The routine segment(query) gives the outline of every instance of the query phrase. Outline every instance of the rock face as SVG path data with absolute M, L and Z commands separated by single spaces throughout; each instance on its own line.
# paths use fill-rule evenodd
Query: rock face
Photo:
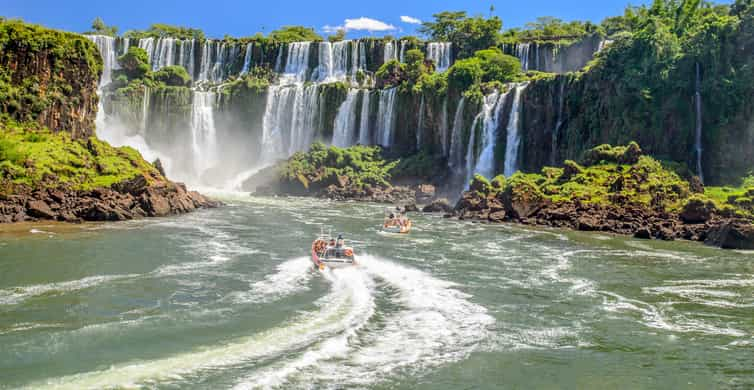
M 145 176 L 138 176 L 132 180 L 114 185 L 110 188 L 101 188 L 88 191 L 60 189 L 42 189 L 18 188 L 14 195 L 6 196 L 0 199 L 0 223 L 42 220 L 53 220 L 69 222 L 92 221 L 119 221 L 147 217 L 158 217 L 186 213 L 202 208 L 211 208 L 219 206 L 218 202 L 213 201 L 194 191 L 187 191 L 183 184 L 166 181 L 150 184 Z
M 537 201 L 531 197 L 516 197 L 504 192 L 496 195 L 486 195 L 473 191 L 467 191 L 460 199 L 452 213 L 460 219 L 494 223 L 507 222 L 572 229 L 582 231 L 607 232 L 632 236 L 642 239 L 674 240 L 679 239 L 698 241 L 727 249 L 754 249 L 754 226 L 751 221 L 731 219 L 715 214 L 715 211 L 704 204 L 702 208 L 690 206 L 680 214 L 672 214 L 638 205 L 603 205 L 568 202 L 553 203 L 545 201 Z
M 19 94 L 32 101 L 16 99 L 11 95 L 0 101 L 0 111 L 19 121 L 34 121 L 54 131 L 66 131 L 71 133 L 72 138 L 85 138 L 94 134 L 98 98 L 96 93 L 102 68 L 102 60 L 94 44 L 81 35 L 62 32 L 16 21 L 0 22 L 0 69 L 4 69 L 10 88 L 18 88 Z M 34 79 L 34 83 L 26 82 Z
M 745 221 L 735 221 L 735 220 L 715 226 L 709 233 L 706 243 L 726 249 L 737 249 L 754 250 L 754 225 Z

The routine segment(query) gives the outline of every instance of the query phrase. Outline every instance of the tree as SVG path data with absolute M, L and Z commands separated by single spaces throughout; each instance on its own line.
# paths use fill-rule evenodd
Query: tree
M 428 36 L 433 40 L 438 41 L 445 41 L 452 42 L 457 49 L 458 58 L 466 58 L 472 56 L 475 51 L 497 45 L 498 35 L 502 27 L 502 22 L 500 18 L 496 17 L 492 17 L 488 19 L 481 17 L 468 17 L 466 13 L 462 11 L 450 12 L 445 11 L 434 15 L 435 21 L 425 22 L 419 30 L 422 33 Z
M 321 36 L 317 34 L 313 28 L 309 28 L 302 26 L 284 26 L 279 29 L 275 30 L 270 33 L 269 38 L 275 41 L 284 43 L 308 41 L 321 41 L 323 40 Z
M 422 74 L 427 72 L 427 68 L 425 64 L 425 57 L 424 53 L 420 50 L 416 49 L 410 49 L 405 54 L 405 67 L 406 73 L 408 78 L 411 83 L 415 83 L 418 81 Z
M 92 34 L 112 36 L 116 36 L 118 31 L 118 27 L 114 26 L 107 26 L 104 22 L 102 18 L 96 17 L 93 21 L 91 27 L 92 30 L 88 33 Z
M 342 41 L 345 39 L 346 35 L 346 30 L 344 29 L 338 29 L 336 33 L 336 34 L 328 36 L 328 41 L 331 42 L 335 42 Z
M 475 58 L 479 58 L 481 67 L 484 73 L 481 81 L 486 82 L 492 81 L 509 82 L 513 80 L 521 71 L 521 63 L 517 58 L 509 55 L 505 55 L 498 47 L 488 49 L 475 52 Z
M 130 46 L 127 53 L 119 57 L 118 60 L 123 72 L 128 78 L 130 80 L 143 78 L 150 70 L 147 53 L 145 50 L 135 46 Z
M 152 77 L 155 81 L 162 82 L 169 86 L 187 86 L 191 83 L 191 78 L 188 74 L 185 68 L 181 66 L 167 66 L 153 73 Z

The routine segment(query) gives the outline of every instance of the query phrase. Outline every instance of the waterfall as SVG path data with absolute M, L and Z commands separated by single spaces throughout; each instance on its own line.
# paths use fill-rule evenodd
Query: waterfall
M 286 45 L 280 44 L 278 48 L 278 51 L 274 68 L 274 72 L 279 73 L 281 73 L 282 69 L 282 61 L 283 47 Z
M 142 102 L 141 122 L 140 131 L 140 135 L 145 137 L 147 133 L 148 121 L 149 117 L 150 99 L 151 93 L 150 88 L 145 85 L 143 85 L 144 91 Z
M 205 41 L 202 46 L 201 59 L 199 77 L 199 81 L 207 81 L 209 78 L 209 73 L 211 61 L 211 41 Z
M 422 94 L 420 103 L 419 114 L 418 122 L 416 132 L 416 149 L 417 151 L 421 150 L 424 121 L 425 102 L 424 95 Z
M 179 57 L 178 64 L 184 67 L 191 78 L 193 79 L 195 78 L 194 69 L 194 43 L 196 42 L 193 39 L 181 41 L 179 51 Z
M 384 46 L 383 63 L 386 63 L 397 58 L 398 60 L 394 41 L 385 41 Z
M 358 73 L 359 70 L 364 70 L 366 66 L 366 53 L 363 41 L 356 40 L 358 41 L 351 41 L 351 75 L 354 76 Z
M 123 49 L 121 55 L 123 55 L 127 53 L 129 49 L 130 41 L 130 39 L 128 38 L 123 38 Z
M 359 41 L 359 66 L 361 70 L 366 70 L 367 68 L 366 46 L 365 42 Z
M 704 183 L 704 179 L 702 161 L 702 154 L 703 150 L 702 145 L 702 133 L 703 129 L 702 118 L 702 107 L 701 84 L 701 74 L 700 65 L 697 61 L 695 65 L 695 104 L 696 118 L 695 145 L 697 168 L 697 172 L 701 182 Z
M 284 158 L 298 151 L 303 150 L 309 146 L 313 138 L 315 129 L 315 120 L 317 116 L 319 101 L 318 86 L 314 84 L 309 85 L 295 84 L 286 86 L 275 85 L 269 87 L 263 120 L 262 162 L 270 163 L 279 158 Z
M 427 58 L 432 60 L 435 64 L 437 72 L 443 72 L 449 68 L 451 64 L 452 43 L 446 42 L 431 42 L 427 44 Z
M 245 74 L 249 73 L 251 65 L 252 58 L 253 52 L 253 42 L 251 42 L 247 44 L 245 52 L 243 67 L 241 73 L 241 75 L 245 75 Z
M 475 157 L 474 153 L 476 144 L 476 135 L 478 123 L 483 113 L 479 113 L 474 119 L 471 126 L 469 139 L 467 147 L 466 158 L 466 178 L 464 186 L 465 189 L 468 189 L 474 170 L 474 163 Z
M 370 111 L 370 99 L 371 91 L 364 88 L 362 98 L 362 104 L 360 116 L 359 137 L 359 144 L 366 145 L 371 144 L 369 127 L 370 125 L 369 117 Z
M 557 146 L 559 137 L 559 133 L 561 128 L 563 124 L 564 102 L 565 85 L 566 79 L 562 78 L 560 83 L 559 98 L 557 120 L 555 127 L 552 134 L 551 143 L 551 155 L 550 157 L 551 165 L 555 166 L 557 163 L 556 159 L 557 151 Z
M 400 41 L 399 62 L 404 63 L 405 63 L 405 53 L 407 45 L 407 42 L 402 40 Z
M 113 70 L 119 68 L 116 60 L 115 45 L 115 39 L 112 37 L 100 35 L 87 35 L 88 38 L 96 45 L 103 60 L 103 70 L 99 84 L 99 89 L 101 89 L 112 81 L 112 74 Z
M 395 99 L 397 88 L 391 88 L 389 89 L 379 91 L 379 106 L 377 122 L 377 143 L 384 147 L 388 147 L 392 146 L 394 136 L 393 132 L 395 123 Z
M 451 137 L 451 141 L 448 161 L 449 167 L 456 171 L 460 168 L 461 162 L 461 149 L 462 145 L 461 138 L 461 134 L 463 130 L 463 118 L 465 102 L 465 97 L 462 97 L 459 102 L 455 113 Z
M 514 90 L 514 98 L 506 131 L 507 131 L 505 160 L 504 165 L 504 174 L 507 178 L 514 174 L 517 170 L 518 151 L 520 143 L 520 127 L 519 123 L 520 115 L 520 98 L 522 90 L 526 88 L 526 85 L 517 85 Z
M 529 71 L 529 61 L 530 43 L 520 43 L 516 48 L 516 56 L 521 60 L 522 71 L 526 72 Z
M 200 175 L 208 169 L 216 166 L 216 134 L 213 109 L 216 94 L 212 92 L 193 91 L 191 118 L 192 154 L 194 165 L 194 175 Z
M 348 74 L 348 46 L 350 41 L 340 41 L 335 43 L 325 42 L 319 42 L 319 50 L 318 65 L 311 79 L 321 82 L 326 82 L 341 81 L 345 80 Z
M 443 101 L 441 111 L 440 128 L 443 156 L 448 156 L 448 121 L 447 108 L 448 100 L 447 95 Z
M 295 42 L 288 45 L 288 55 L 281 81 L 296 82 L 300 83 L 306 81 L 308 72 L 309 62 L 310 42 Z
M 152 70 L 155 71 L 167 66 L 173 65 L 175 62 L 173 57 L 176 39 L 172 38 L 159 38 L 152 54 L 150 57 L 150 61 L 152 66 Z
M 140 48 L 146 51 L 148 60 L 150 61 L 150 65 L 152 60 L 154 51 L 154 38 L 149 37 L 151 38 L 145 38 L 139 39 L 138 46 Z
M 480 113 L 482 122 L 482 149 L 476 162 L 472 173 L 478 173 L 488 178 L 492 178 L 496 174 L 495 169 L 495 159 L 494 152 L 498 133 L 500 114 L 502 109 L 505 104 L 507 93 L 501 95 L 496 92 L 485 97 L 484 105 Z
M 353 145 L 356 141 L 356 103 L 359 91 L 358 89 L 349 89 L 346 99 L 340 106 L 336 115 L 333 134 L 332 145 L 340 147 L 347 147 Z

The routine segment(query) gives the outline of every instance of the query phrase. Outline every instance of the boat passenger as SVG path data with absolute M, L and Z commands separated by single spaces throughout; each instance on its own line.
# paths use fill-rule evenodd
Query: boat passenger
M 342 236 L 342 234 L 339 234 L 337 239 L 336 246 L 338 248 L 340 248 L 344 246 L 344 240 Z
M 336 243 L 334 238 L 333 240 L 331 237 L 329 245 L 331 247 L 335 247 Z

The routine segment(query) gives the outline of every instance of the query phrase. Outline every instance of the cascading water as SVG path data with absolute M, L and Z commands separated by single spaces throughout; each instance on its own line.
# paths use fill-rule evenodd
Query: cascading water
M 492 178 L 496 174 L 495 169 L 495 162 L 494 151 L 498 134 L 499 122 L 501 111 L 505 104 L 507 93 L 502 95 L 496 92 L 485 97 L 484 105 L 480 114 L 482 122 L 482 149 L 472 171 L 470 172 L 480 174 L 488 178 Z
M 145 38 L 139 39 L 138 46 L 140 48 L 146 51 L 148 60 L 151 62 L 153 58 L 154 48 L 154 38 L 149 37 L 151 38 Z
M 377 140 L 378 144 L 384 147 L 388 147 L 392 146 L 394 136 L 393 132 L 394 128 L 395 104 L 395 100 L 397 89 L 397 87 L 379 91 L 380 96 L 377 123 Z
M 530 44 L 528 43 L 520 43 L 516 48 L 516 56 L 521 60 L 522 71 L 526 72 L 530 70 L 529 66 L 529 62 Z
M 392 60 L 394 60 L 398 59 L 398 58 L 394 41 L 385 41 L 384 44 L 384 49 L 383 62 L 386 63 Z
M 416 149 L 417 151 L 421 149 L 424 123 L 424 119 L 425 103 L 424 95 L 422 94 L 420 103 L 419 114 L 418 122 L 416 130 Z
M 301 84 L 283 86 L 279 85 L 272 86 L 268 89 L 267 98 L 263 120 L 262 163 L 272 163 L 277 159 L 286 157 L 309 146 L 313 138 L 315 127 L 315 119 L 317 115 L 319 102 L 318 86 L 314 84 L 306 86 Z
M 288 45 L 288 54 L 284 71 L 284 73 L 281 78 L 281 82 L 296 82 L 300 83 L 306 81 L 309 67 L 309 62 L 310 42 L 293 42 Z
M 335 43 L 325 42 L 319 42 L 319 64 L 311 79 L 321 82 L 329 82 L 346 80 L 348 73 L 348 48 L 350 41 L 340 41 Z
M 455 113 L 451 137 L 451 141 L 448 162 L 451 169 L 458 172 L 462 163 L 461 158 L 462 150 L 461 134 L 463 130 L 463 118 L 465 102 L 465 97 L 462 97 L 459 102 Z
M 370 123 L 369 119 L 370 109 L 370 101 L 371 91 L 364 88 L 362 96 L 362 103 L 360 116 L 359 137 L 359 144 L 366 145 L 371 144 L 370 137 Z
M 333 134 L 332 145 L 340 147 L 347 147 L 353 145 L 356 140 L 356 103 L 359 91 L 358 89 L 349 89 L 346 99 L 341 105 L 338 110 L 335 121 Z
M 696 118 L 695 145 L 697 168 L 697 173 L 702 183 L 704 183 L 704 179 L 702 161 L 702 154 L 703 150 L 702 145 L 702 133 L 703 129 L 702 124 L 702 108 L 701 85 L 701 75 L 700 64 L 697 62 L 695 66 L 695 106 Z
M 474 154 L 476 147 L 476 134 L 479 121 L 483 113 L 479 113 L 474 119 L 471 126 L 470 130 L 470 134 L 467 147 L 467 150 L 465 158 L 466 162 L 466 178 L 464 186 L 464 189 L 468 189 L 471 179 L 473 175 L 474 167 L 475 154 Z
M 440 124 L 440 129 L 442 148 L 443 156 L 448 156 L 448 117 L 447 108 L 448 100 L 447 95 L 443 100 L 441 111 Z
M 147 133 L 148 122 L 149 118 L 150 100 L 151 93 L 150 88 L 145 85 L 144 87 L 144 92 L 142 101 L 140 136 L 145 137 Z
M 216 133 L 214 117 L 214 105 L 216 97 L 215 93 L 209 92 L 194 91 L 192 102 L 191 122 L 192 152 L 194 167 L 193 174 L 200 175 L 208 169 L 213 167 L 217 164 Z
M 176 40 L 172 38 L 158 38 L 154 51 L 150 57 L 150 62 L 152 66 L 152 70 L 155 71 L 167 66 L 175 64 L 174 53 L 174 49 L 176 45 Z
M 399 57 L 399 62 L 404 63 L 405 63 L 405 54 L 407 46 L 407 42 L 402 40 L 401 42 L 400 40 L 400 49 L 399 54 L 400 52 L 398 59 Z
M 243 66 L 241 73 L 241 75 L 243 75 L 247 74 L 250 70 L 252 60 L 253 50 L 254 45 L 253 42 L 251 42 L 247 44 L 245 51 Z
M 519 123 L 520 113 L 520 101 L 521 93 L 526 87 L 525 83 L 524 85 L 517 85 L 514 89 L 514 97 L 507 128 L 506 149 L 504 167 L 504 176 L 509 177 L 515 173 L 518 169 L 517 165 L 518 157 L 518 153 L 520 142 L 520 127 Z
M 449 68 L 451 64 L 452 43 L 448 42 L 431 42 L 427 44 L 427 58 L 431 60 L 435 63 L 436 67 L 436 71 L 443 72 Z
M 99 86 L 100 90 L 112 81 L 112 74 L 113 70 L 118 68 L 115 51 L 115 39 L 112 37 L 100 35 L 86 35 L 97 47 L 103 59 L 103 71 L 100 79 Z M 102 110 L 98 110 L 98 112 Z
M 563 123 L 565 88 L 566 79 L 562 78 L 560 83 L 559 96 L 558 111 L 556 124 L 552 134 L 551 143 L 551 151 L 550 162 L 554 167 L 557 163 L 556 159 L 557 153 L 557 146 L 559 141 L 559 134 Z

